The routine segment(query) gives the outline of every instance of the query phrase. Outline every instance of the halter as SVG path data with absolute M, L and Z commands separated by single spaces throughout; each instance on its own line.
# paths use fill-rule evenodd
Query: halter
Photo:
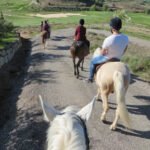
M 73 118 L 75 119 L 80 123 L 83 128 L 84 132 L 85 139 L 86 149 L 87 150 L 89 150 L 89 145 L 90 141 L 88 135 L 87 128 L 85 122 L 80 116 L 77 115 Z

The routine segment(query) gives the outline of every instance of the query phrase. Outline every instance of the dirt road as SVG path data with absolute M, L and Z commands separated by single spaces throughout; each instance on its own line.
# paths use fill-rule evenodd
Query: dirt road
M 10 108 L 11 110 L 10 118 L 0 130 L 0 150 L 43 150 L 45 146 L 45 137 L 48 124 L 43 121 L 41 109 L 37 97 L 40 93 L 46 102 L 60 109 L 68 105 L 76 105 L 81 107 L 87 104 L 93 97 L 96 93 L 96 87 L 95 83 L 91 84 L 84 81 L 88 76 L 88 69 L 90 56 L 86 57 L 84 70 L 81 74 L 80 78 L 76 79 L 73 74 L 73 66 L 69 51 L 68 50 L 72 42 L 73 29 L 67 29 L 65 30 L 59 30 L 52 33 L 52 38 L 48 42 L 46 51 L 41 46 L 39 37 L 35 37 L 32 41 L 31 53 L 28 57 L 26 65 L 24 68 L 24 74 L 18 77 L 15 83 L 14 89 L 8 98 L 11 100 Z M 108 123 L 104 125 L 100 120 L 100 114 L 102 111 L 102 102 L 96 102 L 95 108 L 91 118 L 87 124 L 89 133 L 91 150 L 149 150 L 150 144 L 150 85 L 147 83 L 133 76 L 132 81 L 126 96 L 127 106 L 132 119 L 132 131 L 125 129 L 120 121 L 116 131 L 109 131 L 109 124 L 113 121 L 116 107 L 114 94 L 109 97 L 110 106 L 110 110 L 107 115 Z

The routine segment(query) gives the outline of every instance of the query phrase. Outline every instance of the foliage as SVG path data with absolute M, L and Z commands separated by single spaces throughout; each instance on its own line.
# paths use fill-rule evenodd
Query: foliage
M 150 9 L 148 7 L 145 11 L 146 14 L 150 15 Z
M 109 9 L 108 5 L 104 4 L 106 5 L 103 5 L 102 9 L 104 10 L 102 11 L 108 11 Z
M 101 9 L 101 7 L 100 7 L 95 4 L 94 4 L 90 7 L 90 11 L 100 11 Z
M 127 14 L 125 10 L 118 10 L 114 12 L 113 17 L 117 17 L 121 18 L 124 22 L 130 22 L 131 20 L 131 19 Z
M 0 38 L 3 38 L 7 33 L 11 32 L 14 28 L 13 24 L 12 23 L 5 20 L 1 12 L 0 23 Z
M 123 61 L 127 63 L 134 74 L 135 73 L 137 75 L 141 76 L 145 79 L 150 81 L 150 69 L 149 71 L 150 65 L 150 57 L 141 57 L 134 55 L 136 56 L 124 56 Z

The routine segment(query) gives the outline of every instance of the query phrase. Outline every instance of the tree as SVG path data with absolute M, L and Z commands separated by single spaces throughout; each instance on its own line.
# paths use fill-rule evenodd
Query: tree
M 1 10 L 0 23 L 0 38 L 3 38 L 7 33 L 11 32 L 14 28 L 13 24 L 12 23 L 5 20 L 3 14 Z
M 1 10 L 1 14 L 0 19 L 4 20 L 3 12 Z

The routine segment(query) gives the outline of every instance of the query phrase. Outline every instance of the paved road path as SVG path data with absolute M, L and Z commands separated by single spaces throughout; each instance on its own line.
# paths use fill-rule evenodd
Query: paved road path
M 45 143 L 45 136 L 48 125 L 43 121 L 41 109 L 38 100 L 37 95 L 40 93 L 46 102 L 60 109 L 68 105 L 76 105 L 81 107 L 87 104 L 93 97 L 96 93 L 96 87 L 95 83 L 91 84 L 87 83 L 83 80 L 88 77 L 88 68 L 90 56 L 85 59 L 85 67 L 79 79 L 76 79 L 73 74 L 73 67 L 71 58 L 68 50 L 73 40 L 72 36 L 74 30 L 70 29 L 66 29 L 64 30 L 59 30 L 52 33 L 52 38 L 48 42 L 47 49 L 43 50 L 41 46 L 39 37 L 35 37 L 32 41 L 32 50 L 31 54 L 28 58 L 24 76 L 22 76 L 16 81 L 14 89 L 10 97 L 15 103 L 11 106 L 13 109 L 11 118 L 0 131 L 0 150 L 30 150 L 28 149 L 37 150 L 43 150 Z M 100 114 L 102 111 L 102 102 L 96 102 L 95 108 L 91 118 L 87 124 L 89 133 L 91 150 L 149 150 L 150 148 L 150 86 L 145 82 L 133 76 L 131 87 L 130 85 L 126 98 L 127 104 L 133 123 L 133 132 L 123 128 L 121 121 L 119 123 L 117 131 L 109 131 L 109 125 L 113 120 L 115 112 L 115 107 L 116 107 L 114 95 L 111 95 L 109 99 L 111 108 L 107 116 L 108 124 L 103 124 L 100 120 Z

